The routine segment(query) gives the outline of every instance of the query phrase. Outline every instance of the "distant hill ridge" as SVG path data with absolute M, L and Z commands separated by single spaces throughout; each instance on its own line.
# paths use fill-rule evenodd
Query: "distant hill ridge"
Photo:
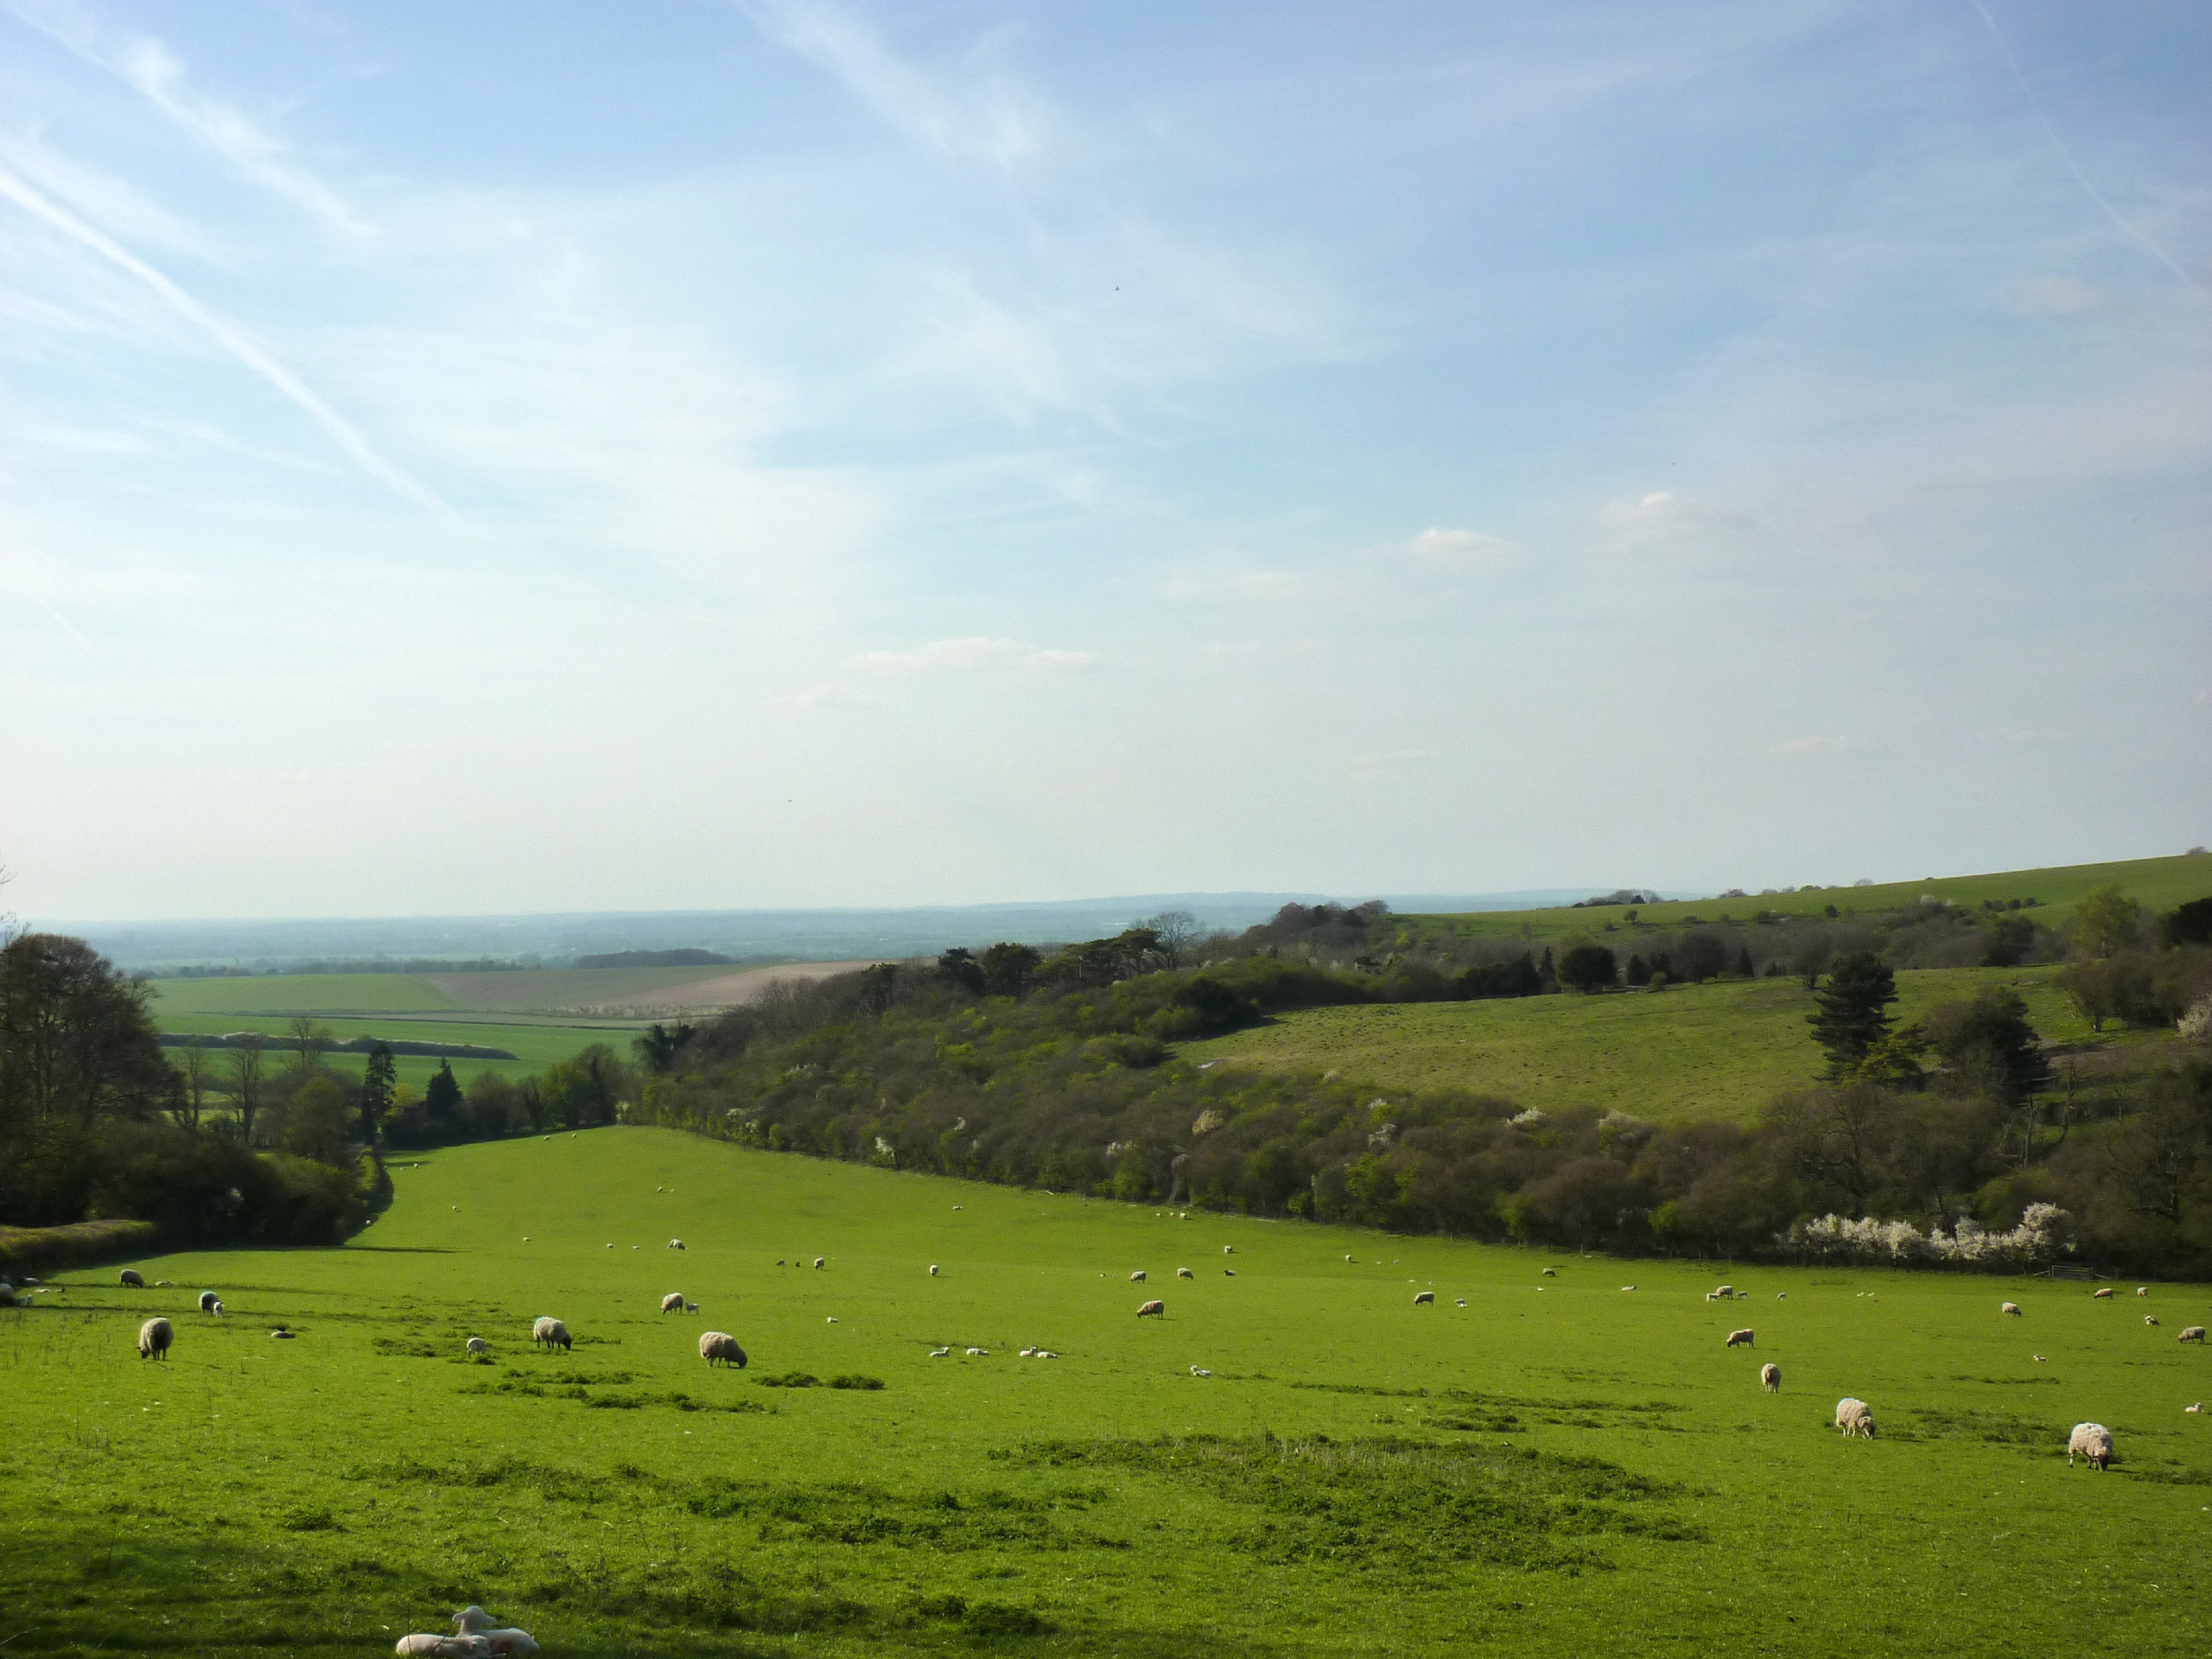
M 732 965 L 738 958 L 700 948 L 673 948 L 656 950 L 636 950 L 578 957 L 574 964 L 577 969 L 588 969 Z

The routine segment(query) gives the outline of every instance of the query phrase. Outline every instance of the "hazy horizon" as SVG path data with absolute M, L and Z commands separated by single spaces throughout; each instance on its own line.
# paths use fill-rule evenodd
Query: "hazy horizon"
M 1530 892 L 1611 868 L 1688 893 L 2156 856 L 2212 839 L 2212 12 L 2196 7 L 1778 3 L 1029 8 L 769 0 L 605 8 L 0 0 L 0 854 L 6 909 L 49 918 L 402 916 L 945 906 L 1026 893 Z

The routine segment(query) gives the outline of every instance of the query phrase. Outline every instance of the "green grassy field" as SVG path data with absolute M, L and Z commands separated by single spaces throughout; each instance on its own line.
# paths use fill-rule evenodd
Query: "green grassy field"
M 697 983 L 726 970 L 694 967 L 607 969 L 542 969 L 437 975 L 363 974 L 244 976 L 151 981 L 157 1013 L 163 1020 L 197 1014 L 251 1013 L 285 1015 L 301 1013 L 507 1013 L 525 1014 L 570 1009 Z
M 1796 979 L 1760 979 L 1675 986 L 1661 994 L 1638 993 L 1319 1008 L 1284 1014 L 1248 1030 L 1179 1046 L 1182 1058 L 1278 1070 L 1335 1070 L 1383 1089 L 1471 1088 L 1548 1110 L 1586 1104 L 1665 1124 L 1719 1117 L 1747 1122 L 1779 1092 L 1813 1084 L 1824 1061 L 1806 1020 L 1815 999 Z M 1899 971 L 1897 1019 L 1912 1021 L 1942 1001 L 1969 997 L 1986 984 L 2006 985 L 2020 991 L 2038 1034 L 2060 1043 L 2160 1046 L 2166 1033 L 2093 1034 L 2047 969 L 1962 969 Z
M 120 1289 L 113 1269 L 73 1272 L 33 1311 L 0 1311 L 0 1541 L 7 1653 L 370 1654 L 475 1600 L 531 1630 L 550 1655 L 1215 1654 L 2196 1655 L 2212 1522 L 2212 1424 L 2181 1408 L 2212 1392 L 2212 1354 L 2173 1339 L 2206 1315 L 2206 1287 L 2170 1286 L 2099 1304 L 2079 1282 L 1616 1262 L 1135 1208 L 755 1153 L 644 1128 L 442 1150 L 396 1169 L 394 1206 L 348 1248 L 170 1255 L 138 1264 L 175 1288 Z M 2088 1417 L 2113 1426 L 2121 1460 L 2106 1474 L 2066 1466 L 2067 1426 Z M 705 1327 L 733 1332 L 752 1354 L 747 1371 L 709 1370 L 694 1347 Z M 1847 1443 L 1831 1427 L 1842 1393 L 1872 1402 L 1882 1438 Z M 168 1363 L 135 1357 L 137 1322 L 159 1311 L 179 1326 Z M 572 1355 L 531 1352 L 526 1330 L 537 1313 L 562 1316 L 578 1340 Z M 880 1389 L 763 1386 L 790 1373 L 880 1379 Z M 696 1319 L 654 1311 L 677 1288 L 703 1305 Z M 224 1321 L 188 1312 L 202 1287 L 224 1296 Z M 1723 1276 L 1751 1294 L 1732 1306 L 1702 1300 Z M 1757 1329 L 1755 1351 L 1723 1348 L 1736 1325 Z M 1165 1320 L 1131 1317 L 1145 1295 L 1166 1299 Z M 1777 1396 L 1755 1380 L 1763 1360 L 1783 1368 Z
M 2154 914 L 2212 893 L 2212 855 L 2198 855 L 1878 884 L 1862 887 L 1832 887 L 1730 899 L 1712 899 L 1650 905 L 1402 917 L 1397 942 L 1402 945 L 1440 938 L 1523 938 L 1537 944 L 1575 932 L 1601 930 L 1609 921 L 1623 930 L 1611 940 L 1624 951 L 1632 948 L 1636 932 L 1730 918 L 1741 923 L 1764 909 L 1783 916 L 1821 916 L 1830 904 L 1845 914 L 1891 911 L 1915 905 L 1927 893 L 1965 907 L 1977 907 L 1986 900 L 2037 899 L 2033 918 L 2048 927 L 2063 928 L 2079 899 L 2113 882 Z M 1638 925 L 1633 931 L 1624 925 L 1627 908 L 1637 910 Z
M 538 1072 L 594 1042 L 606 1042 L 626 1060 L 636 1028 L 626 1026 L 558 1026 L 543 1023 L 445 1020 L 385 1017 L 357 1019 L 321 1018 L 317 1022 L 336 1039 L 365 1037 L 505 1048 L 517 1057 L 510 1061 L 456 1058 L 451 1062 L 457 1075 L 466 1080 L 482 1070 L 517 1077 Z M 282 1064 L 285 1019 L 270 1015 L 201 1014 L 163 1018 L 161 1029 L 171 1033 L 216 1035 L 253 1029 L 268 1033 L 277 1051 L 272 1061 Z M 401 1055 L 395 1057 L 396 1076 L 416 1087 L 442 1064 L 435 1057 Z M 365 1054 L 332 1052 L 323 1057 L 329 1066 L 359 1076 L 366 1066 Z M 225 1063 L 219 1052 L 215 1058 L 219 1070 Z

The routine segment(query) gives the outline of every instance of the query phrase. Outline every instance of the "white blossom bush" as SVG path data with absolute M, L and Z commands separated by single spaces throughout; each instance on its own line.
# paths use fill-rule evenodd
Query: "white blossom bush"
M 1917 1262 L 1997 1269 L 2021 1268 L 2049 1262 L 2061 1250 L 2067 1212 L 2055 1205 L 2038 1202 L 2027 1207 L 2018 1225 L 2002 1233 L 1987 1230 L 1968 1217 L 1961 1217 L 1948 1236 L 1940 1227 L 1926 1234 L 1909 1222 L 1865 1217 L 1855 1221 L 1834 1214 L 1795 1224 L 1781 1242 L 1826 1258 L 1901 1263 Z

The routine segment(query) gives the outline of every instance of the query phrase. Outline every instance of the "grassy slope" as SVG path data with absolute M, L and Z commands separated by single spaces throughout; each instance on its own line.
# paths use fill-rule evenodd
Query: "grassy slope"
M 0 1312 L 0 1560 L 9 1563 L 10 1655 L 123 1650 L 367 1655 L 478 1599 L 560 1654 L 1255 1653 L 1591 1652 L 1735 1655 L 2196 1653 L 2212 1426 L 2179 1408 L 2212 1391 L 2212 1356 L 2171 1339 L 2208 1305 L 2202 1286 L 2099 1305 L 2081 1285 L 1835 1271 L 1735 1270 L 1749 1304 L 1705 1304 L 1714 1268 L 1602 1261 L 1135 1209 L 736 1150 L 656 1130 L 614 1130 L 443 1151 L 397 1171 L 395 1207 L 349 1249 L 161 1257 L 139 1265 L 175 1290 L 122 1291 L 111 1269 L 61 1274 L 70 1288 L 34 1313 Z M 1477 1490 L 1514 1497 L 1545 1470 L 1499 1446 L 1600 1458 L 1665 1490 L 1609 1495 L 1624 1529 L 1564 1539 L 1537 1529 L 1579 1512 L 1569 1493 L 1515 1519 L 1405 1531 L 1405 1490 L 1355 1488 L 1376 1555 L 1283 1549 L 1313 1518 L 1262 1503 L 1256 1483 L 1196 1486 L 1168 1465 L 1043 1465 L 999 1455 L 1028 1443 L 1262 1431 L 1290 1437 L 1397 1437 L 1484 1459 Z M 1041 1613 L 1058 1635 L 988 1639 L 956 1619 L 944 1597 Z M 2064 1464 L 2065 1427 L 2088 1416 L 2116 1428 L 2124 1462 L 2102 1477 Z M 763 1389 L 759 1377 L 791 1370 L 880 1376 L 880 1393 Z M 751 1373 L 708 1372 L 692 1345 L 705 1325 L 733 1331 L 753 1354 Z M 1873 1402 L 1885 1438 L 1846 1444 L 1828 1424 L 1842 1392 Z M 533 1355 L 524 1333 L 537 1313 L 563 1315 L 581 1340 L 572 1357 Z M 137 1320 L 159 1310 L 180 1325 L 166 1366 L 131 1356 Z M 1450 1560 L 1446 1543 L 1555 1563 L 1585 1552 L 1581 1570 Z M 631 1410 L 482 1387 L 511 1383 L 649 1402 Z M 697 1320 L 656 1314 L 659 1293 L 679 1287 L 704 1304 Z M 203 1286 L 230 1305 L 220 1325 L 185 1312 Z M 1753 1375 L 1761 1359 L 1783 1366 L 1785 1392 L 1763 1395 Z M 770 1413 L 681 1411 L 674 1393 Z M 989 1346 L 989 1358 L 927 1358 L 934 1344 Z M 1756 1354 L 1722 1349 L 1732 1325 L 1758 1328 Z M 1166 1322 L 1130 1319 L 1146 1293 L 1166 1297 Z M 468 1333 L 496 1344 L 491 1364 L 461 1357 Z M 1033 1341 L 1066 1357 L 1025 1362 L 1012 1351 Z M 824 1273 L 771 1265 L 823 1254 Z
M 1764 979 L 1678 986 L 1665 992 L 1324 1008 L 1287 1014 L 1249 1031 L 1179 1046 L 1184 1058 L 1287 1070 L 1333 1068 L 1386 1090 L 1463 1086 L 1548 1109 L 1586 1103 L 1663 1123 L 1716 1116 L 1747 1121 L 1778 1092 L 1813 1083 L 1823 1061 L 1805 1020 L 1814 999 L 1796 980 Z M 2045 969 L 1907 970 L 1897 975 L 1899 1018 L 1912 1020 L 1942 1001 L 1968 996 L 1986 983 L 2013 986 L 2029 1004 L 2031 1021 L 2044 1037 L 2069 1043 L 2090 1041 L 2089 1029 Z M 2162 1033 L 2107 1034 L 2106 1040 L 2156 1045 Z
M 1926 893 L 1972 908 L 1988 899 L 2037 899 L 2034 918 L 2048 926 L 2063 927 L 2078 899 L 2107 883 L 2115 883 L 2154 913 L 2212 893 L 2212 856 L 2198 855 L 2133 861 L 1819 890 L 1732 899 L 1700 899 L 1638 906 L 1639 927 L 1622 926 L 1627 906 L 1402 917 L 1405 942 L 1442 936 L 1528 939 L 1538 943 L 1573 932 L 1599 930 L 1611 921 L 1622 930 L 1606 941 L 1624 952 L 1633 948 L 1636 933 L 1697 919 L 1712 923 L 1726 913 L 1741 923 L 1763 908 L 1783 915 L 1820 915 L 1832 904 L 1843 912 L 1887 911 L 1914 905 Z

